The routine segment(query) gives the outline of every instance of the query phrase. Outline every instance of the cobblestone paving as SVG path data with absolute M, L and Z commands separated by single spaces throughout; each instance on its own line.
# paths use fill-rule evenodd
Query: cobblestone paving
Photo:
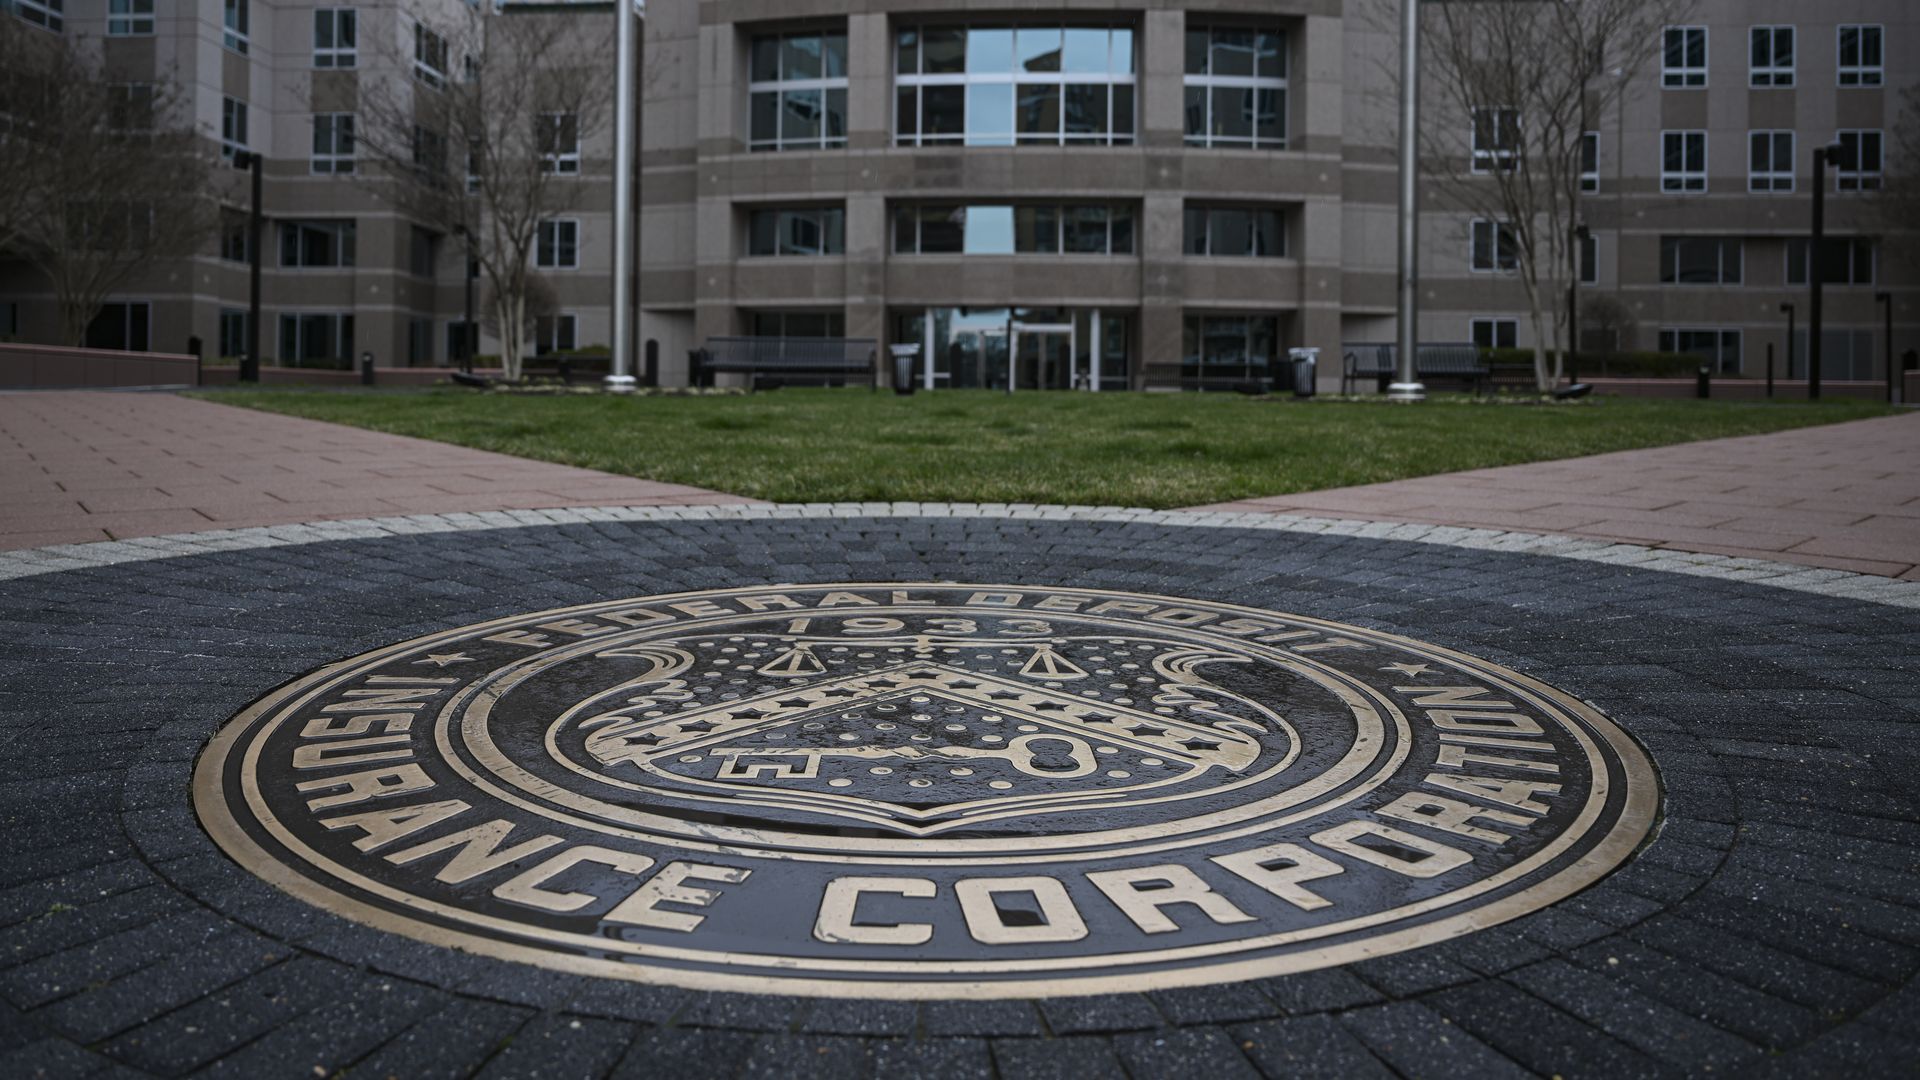
M 1039 517 L 863 517 L 608 521 L 359 537 L 33 572 L 0 583 L 9 647 L 0 665 L 0 717 L 9 768 L 0 783 L 0 1076 L 894 1076 L 1590 1076 L 1899 1074 L 1920 1060 L 1920 761 L 1912 726 L 1920 716 L 1920 612 L 1863 598 L 1586 560 L 1352 535 Z M 631 595 L 776 582 L 944 579 L 1101 587 L 1230 601 L 1351 622 L 1464 650 L 1532 674 L 1595 703 L 1645 743 L 1663 774 L 1666 817 L 1657 838 L 1620 872 L 1554 908 L 1428 949 L 1259 982 L 1129 996 L 1018 1002 L 856 1002 L 703 993 L 570 976 L 459 954 L 362 928 L 294 901 L 248 875 L 214 849 L 189 810 L 189 768 L 215 727 L 268 689 L 323 663 L 404 638 L 519 612 Z

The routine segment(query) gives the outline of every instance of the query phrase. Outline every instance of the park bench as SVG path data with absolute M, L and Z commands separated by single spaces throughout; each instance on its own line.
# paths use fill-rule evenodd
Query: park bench
M 872 390 L 877 384 L 877 342 L 870 339 L 760 337 L 709 337 L 705 346 L 689 353 L 694 386 L 713 386 L 716 373 L 745 373 L 750 391 L 763 381 L 796 377 L 849 380 L 864 377 Z
M 1479 347 L 1471 343 L 1429 343 L 1419 345 L 1415 356 L 1415 374 L 1422 380 L 1445 378 L 1458 379 L 1469 384 L 1477 393 L 1490 375 Z M 1342 394 L 1352 393 L 1356 383 L 1367 378 L 1375 378 L 1379 391 L 1384 392 L 1397 371 L 1396 345 L 1364 343 L 1344 345 Z

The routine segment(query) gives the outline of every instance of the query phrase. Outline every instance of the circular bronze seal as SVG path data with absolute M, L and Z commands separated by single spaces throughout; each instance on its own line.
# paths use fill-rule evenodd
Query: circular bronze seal
M 704 988 L 803 995 L 986 998 L 1109 992 L 1222 982 L 1320 967 L 1432 943 L 1538 910 L 1593 882 L 1625 860 L 1648 834 L 1658 807 L 1656 776 L 1644 752 L 1596 710 L 1515 671 L 1429 644 L 1322 620 L 1212 602 L 1082 589 L 951 584 L 771 586 L 655 596 L 535 613 L 395 644 L 318 670 L 257 702 L 219 732 L 197 766 L 195 804 L 213 837 L 248 869 L 302 899 L 364 923 L 436 943 L 571 971 Z

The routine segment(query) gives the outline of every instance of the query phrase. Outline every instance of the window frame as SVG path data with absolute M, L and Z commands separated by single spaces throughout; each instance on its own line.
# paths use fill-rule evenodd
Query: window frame
M 1576 278 L 1579 285 L 1599 285 L 1599 234 L 1588 231 L 1584 238 L 1577 238 L 1576 260 L 1577 264 Z
M 1745 281 L 1744 267 L 1745 245 L 1744 238 L 1735 236 L 1670 234 L 1660 236 L 1660 258 L 1657 280 L 1662 286 L 1679 287 L 1718 287 L 1743 285 Z M 1709 281 L 1687 280 L 1681 275 L 1685 261 L 1685 244 L 1716 244 L 1717 253 L 1714 279 Z M 1729 265 L 1729 244 L 1734 252 Z
M 1847 244 L 1847 275 L 1844 280 L 1823 276 L 1822 286 L 1873 286 L 1879 282 L 1881 245 L 1877 236 L 1827 236 L 1823 238 L 1829 245 Z M 1788 286 L 1804 286 L 1810 283 L 1810 254 L 1812 250 L 1811 240 L 1806 237 L 1788 237 L 1783 247 L 1784 268 L 1783 279 Z M 1869 276 L 1863 281 L 1857 273 L 1860 263 L 1860 252 L 1864 245 Z
M 1879 88 L 1885 85 L 1885 24 L 1856 23 L 1836 25 L 1836 84 L 1838 88 L 1853 89 Z M 1861 53 L 1851 65 L 1846 60 L 1846 35 L 1850 30 L 1856 34 L 1856 51 Z M 1869 64 L 1867 57 L 1867 31 L 1871 31 L 1875 60 Z
M 1286 208 L 1276 205 L 1198 202 L 1189 202 L 1183 208 L 1183 258 L 1283 259 L 1288 257 Z M 1236 252 L 1216 252 L 1211 249 L 1215 231 L 1212 215 L 1220 212 L 1237 212 L 1249 215 L 1247 223 L 1247 250 Z M 1269 252 L 1256 250 L 1261 233 L 1256 215 L 1272 215 L 1277 250 Z M 1194 250 L 1196 214 L 1199 222 L 1198 235 L 1202 240 L 1201 250 Z
M 1201 22 L 1186 25 L 1188 57 L 1192 58 L 1192 35 L 1207 33 L 1206 71 L 1195 72 L 1183 66 L 1184 145 L 1196 148 L 1283 151 L 1289 148 L 1290 125 L 1289 121 L 1292 35 L 1277 24 L 1257 25 Z M 1211 70 L 1216 38 L 1221 32 L 1254 34 L 1253 75 L 1216 74 Z M 1213 119 L 1218 99 L 1217 91 L 1243 91 L 1252 96 L 1254 109 L 1250 136 L 1215 135 Z M 1278 38 L 1279 76 L 1263 75 L 1259 63 L 1258 39 L 1262 35 Z M 1278 136 L 1261 136 L 1258 106 L 1263 93 L 1275 95 Z M 1200 119 L 1201 135 L 1193 132 L 1192 106 L 1185 103 L 1187 91 L 1200 89 L 1205 105 Z
M 250 0 L 223 0 L 222 13 L 223 47 L 242 56 L 250 53 Z
M 1756 129 L 1748 131 L 1748 182 L 1747 189 L 1750 194 L 1793 194 L 1797 188 L 1796 156 L 1797 148 L 1797 132 L 1792 129 Z M 1757 143 L 1763 138 L 1767 140 L 1767 155 L 1769 168 L 1756 170 L 1754 159 Z M 1783 172 L 1777 168 L 1779 139 L 1785 136 L 1787 169 Z
M 1708 26 L 1689 24 L 1663 27 L 1661 55 L 1661 89 L 1706 89 L 1709 83 L 1710 45 Z M 1676 34 L 1681 35 L 1682 64 L 1676 65 L 1671 63 L 1672 38 Z M 1699 60 L 1697 65 L 1690 62 L 1693 42 L 1688 35 L 1698 34 Z
M 1704 194 L 1709 191 L 1708 132 L 1702 129 L 1663 129 L 1660 133 L 1660 189 L 1663 194 Z M 1667 145 L 1670 138 L 1682 139 L 1682 169 L 1675 171 L 1668 169 Z M 1687 168 L 1685 159 L 1688 155 L 1686 139 L 1697 139 L 1700 157 L 1698 170 Z
M 772 152 L 845 150 L 848 139 L 847 111 L 850 99 L 847 71 L 850 62 L 848 37 L 843 23 L 839 28 L 819 28 L 752 35 L 748 43 L 747 113 L 743 129 L 748 152 Z M 786 79 L 787 41 L 812 38 L 821 40 L 822 74 L 814 78 Z M 788 94 L 819 94 L 818 134 L 812 137 L 787 137 L 784 133 L 789 111 Z M 778 42 L 775 80 L 754 79 L 753 56 L 755 49 L 764 41 Z M 756 97 L 771 94 L 774 99 L 775 135 L 771 138 L 756 138 L 754 127 Z M 840 42 L 841 74 L 826 76 L 827 41 L 837 38 Z M 837 90 L 841 128 L 839 135 L 828 134 L 828 118 L 836 114 L 830 105 Z
M 437 90 L 444 89 L 449 79 L 448 64 L 450 48 L 447 38 L 421 21 L 414 20 L 414 56 L 412 72 L 415 79 Z
M 312 113 L 313 143 L 310 159 L 310 175 L 341 175 L 357 173 L 356 142 L 356 114 L 350 112 Z M 322 121 L 326 121 L 326 150 L 322 146 Z
M 1792 24 L 1758 24 L 1749 27 L 1749 87 L 1757 89 L 1792 89 L 1797 83 L 1797 29 Z M 1779 63 L 1779 40 L 1783 33 L 1787 43 L 1787 56 L 1785 64 Z M 1763 37 L 1766 45 L 1765 63 L 1756 63 L 1756 53 L 1760 50 Z
M 582 161 L 578 114 L 567 112 L 541 112 L 535 114 L 536 134 L 536 146 L 540 149 L 540 171 L 553 175 L 580 176 Z M 571 129 L 571 144 L 562 143 L 561 138 Z
M 1579 148 L 1579 171 L 1578 189 L 1583 195 L 1601 192 L 1601 132 L 1592 129 L 1581 133 Z
M 314 26 L 311 61 L 313 68 L 324 70 L 357 69 L 357 7 L 313 8 Z M 327 25 L 331 43 L 326 45 L 321 44 L 321 26 Z M 351 40 L 349 44 L 340 45 L 343 29 Z
M 820 206 L 764 206 L 747 208 L 746 258 L 839 258 L 845 256 L 845 210 L 843 205 Z M 818 250 L 806 250 L 797 246 L 788 251 L 789 224 L 794 220 L 812 218 L 821 238 Z M 756 251 L 756 241 L 760 232 L 758 224 L 767 214 L 772 216 L 773 251 Z
M 218 358 L 244 358 L 247 351 L 247 324 L 251 313 L 246 309 L 222 308 L 218 314 L 216 346 Z
M 554 314 L 536 316 L 533 322 L 533 337 L 534 357 L 540 357 L 576 351 L 578 347 L 578 314 L 571 312 L 559 312 Z M 560 344 L 563 337 L 566 344 Z
M 1742 369 L 1744 354 L 1743 332 L 1738 328 L 1703 326 L 1664 326 L 1657 329 L 1657 345 L 1660 352 L 1677 354 L 1694 352 L 1680 345 L 1680 336 L 1688 334 L 1713 334 L 1717 336 L 1715 347 L 1714 369 L 1717 374 L 1738 374 Z M 1733 362 L 1729 366 L 1725 353 L 1729 338 L 1733 344 Z
M 300 218 L 278 220 L 277 240 L 279 248 L 278 268 L 284 270 L 308 270 L 326 272 L 354 269 L 357 265 L 357 220 L 353 218 Z M 331 262 L 310 262 L 306 260 L 309 233 L 326 235 L 332 258 Z M 293 231 L 295 261 L 288 262 L 289 230 Z
M 579 218 L 567 217 L 541 218 L 536 226 L 535 267 L 542 270 L 576 270 L 580 268 L 579 260 L 581 235 Z M 568 257 L 565 262 L 560 258 L 563 254 Z M 563 242 L 563 233 L 567 234 Z
M 1515 171 L 1519 166 L 1524 150 L 1520 124 L 1520 110 L 1505 106 L 1475 106 L 1470 111 L 1470 172 L 1478 175 Z M 1483 148 L 1481 142 L 1483 127 L 1481 116 L 1491 114 L 1493 145 Z M 1504 132 L 1511 135 L 1511 142 L 1503 146 L 1500 136 Z
M 108 0 L 106 27 L 106 36 L 111 37 L 153 36 L 155 32 L 154 0 Z M 125 7 L 125 11 L 115 11 L 119 7 Z
M 1472 218 L 1469 230 L 1469 273 L 1511 274 L 1519 271 L 1519 252 L 1517 241 L 1510 242 L 1507 238 L 1515 234 L 1511 224 L 1485 218 Z M 1481 265 L 1479 257 L 1482 248 L 1481 233 L 1484 226 L 1488 231 L 1485 247 L 1491 258 L 1485 266 Z
M 1140 125 L 1139 74 L 1139 28 L 1121 20 L 1098 21 L 1098 13 L 1089 12 L 1079 21 L 934 21 L 898 26 L 893 33 L 893 145 L 900 147 L 1128 146 L 1137 143 Z M 1012 61 L 1007 71 L 970 71 L 942 72 L 926 71 L 924 37 L 931 30 L 964 33 L 1007 31 L 1014 36 Z M 1097 30 L 1107 33 L 1108 51 L 1107 71 L 1101 73 L 1067 71 L 1063 61 L 1058 70 L 1033 70 L 1021 65 L 1018 54 L 1018 37 L 1020 32 L 1061 31 L 1064 61 L 1065 32 Z M 1070 87 L 1103 87 L 1106 107 L 1101 133 L 1071 133 L 1067 123 L 1073 111 L 1065 105 Z M 1005 132 L 975 133 L 972 115 L 977 95 L 971 91 L 985 87 L 1006 87 L 1008 125 Z M 1022 89 L 1031 87 L 1054 87 L 1055 129 L 1050 133 L 1021 131 Z M 926 94 L 929 89 L 958 89 L 960 96 L 960 125 L 957 133 L 926 133 Z M 901 72 L 905 50 L 902 39 L 914 37 L 917 70 Z M 1125 72 L 1117 70 L 1116 35 L 1125 32 L 1127 44 Z M 1116 130 L 1123 86 L 1129 123 L 1125 131 Z M 912 131 L 904 129 L 904 102 L 912 101 Z
M 57 34 L 64 33 L 64 0 L 7 0 L 6 6 L 15 16 L 28 23 Z
M 1136 258 L 1139 253 L 1140 214 L 1138 205 L 1127 201 L 1025 202 L 1017 201 L 968 203 L 964 202 L 903 200 L 889 205 L 892 233 L 891 254 L 898 256 L 922 256 L 983 258 L 1069 257 L 1090 258 Z M 965 211 L 1009 209 L 1012 213 L 1011 251 L 968 251 Z M 1099 251 L 1068 249 L 1068 234 L 1077 213 L 1092 209 L 1104 210 L 1105 250 Z M 1019 222 L 1021 210 L 1052 211 L 1052 248 L 1021 251 Z M 925 250 L 924 224 L 944 211 L 959 230 L 959 247 L 953 250 Z M 910 218 L 913 229 L 913 244 L 909 247 L 903 246 L 904 224 Z M 1125 250 L 1117 250 L 1116 240 L 1125 236 Z M 957 219 L 952 216 L 955 211 L 963 212 Z M 1078 227 L 1086 228 L 1084 219 Z
M 223 95 L 221 110 L 221 158 L 231 161 L 238 153 L 250 151 L 248 132 L 249 122 L 247 101 Z
M 354 312 L 322 311 L 284 311 L 279 314 L 276 357 L 284 364 L 303 366 L 314 361 L 343 361 L 352 362 L 354 345 Z M 325 320 L 331 323 L 330 334 L 337 351 L 337 356 L 308 356 L 309 330 L 313 320 Z M 288 356 L 285 351 L 289 340 L 289 328 L 292 328 L 293 356 Z
M 1517 349 L 1519 318 L 1515 316 L 1482 316 L 1471 318 L 1469 338 L 1476 347 L 1487 350 L 1502 349 Z M 1488 331 L 1487 336 L 1491 344 L 1481 345 L 1480 340 L 1483 326 Z M 1500 344 L 1501 332 L 1504 328 L 1507 332 L 1508 344 Z
M 1843 148 L 1841 157 L 1834 170 L 1834 191 L 1841 194 L 1861 194 L 1881 191 L 1884 187 L 1885 145 L 1884 129 L 1839 129 L 1835 135 L 1835 143 Z M 1874 167 L 1870 170 L 1861 167 L 1857 159 L 1868 140 L 1871 136 Z M 1846 151 L 1850 138 L 1855 146 L 1851 155 Z M 1848 161 L 1854 162 L 1854 167 L 1848 168 Z

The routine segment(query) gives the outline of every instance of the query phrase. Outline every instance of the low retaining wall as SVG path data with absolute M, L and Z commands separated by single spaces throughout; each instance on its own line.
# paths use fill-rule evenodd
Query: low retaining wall
M 15 343 L 0 343 L 0 389 L 48 389 L 199 385 L 200 361 L 193 355 L 131 352 Z
M 261 366 L 260 385 L 299 385 L 336 387 L 357 386 L 362 383 L 359 371 L 293 367 Z M 374 383 L 376 387 L 418 387 L 448 383 L 458 369 L 453 367 L 374 367 Z M 237 367 L 206 367 L 203 372 L 203 386 L 230 386 L 239 384 Z M 529 377 L 558 378 L 557 368 L 526 368 L 524 374 Z M 575 372 L 573 382 L 582 385 L 598 384 L 602 376 L 595 373 Z M 476 368 L 474 374 L 486 377 L 498 377 L 501 370 Z
M 1616 378 L 1582 378 L 1582 382 L 1591 383 L 1596 395 L 1665 398 L 1693 398 L 1697 396 L 1697 384 L 1693 378 L 1632 379 Z M 1765 379 L 1738 378 L 1714 378 L 1710 385 L 1710 397 L 1716 400 L 1759 401 L 1768 399 Z M 1843 381 L 1822 379 L 1822 398 L 1841 398 L 1885 401 L 1887 385 L 1882 381 Z M 1775 380 L 1772 398 L 1779 400 L 1806 400 L 1808 384 L 1803 380 Z M 1911 374 L 1907 375 L 1908 401 L 1919 387 L 1920 382 Z

